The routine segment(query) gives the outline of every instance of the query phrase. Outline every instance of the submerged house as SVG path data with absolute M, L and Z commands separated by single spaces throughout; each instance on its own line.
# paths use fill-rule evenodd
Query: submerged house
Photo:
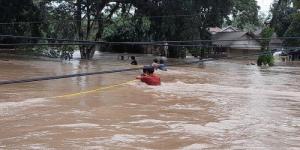
M 253 33 L 249 32 L 245 32 L 233 30 L 231 28 L 226 30 L 224 31 L 226 32 L 219 32 L 211 36 L 213 41 L 212 43 L 215 51 L 219 51 L 224 52 L 226 53 L 227 57 L 231 57 L 252 58 L 257 58 L 256 54 L 260 53 L 261 49 L 261 45 L 259 41 L 256 40 L 256 36 Z

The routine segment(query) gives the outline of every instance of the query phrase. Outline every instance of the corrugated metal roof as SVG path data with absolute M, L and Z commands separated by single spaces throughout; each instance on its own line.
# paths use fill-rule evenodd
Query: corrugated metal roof
M 284 41 L 278 38 L 276 37 L 278 37 L 276 33 L 274 33 L 271 38 L 272 38 L 270 41 L 270 45 L 273 44 L 280 44 L 280 46 L 283 42 Z
M 223 28 L 221 32 L 239 32 L 240 30 L 238 28 L 230 26 Z
M 235 49 L 255 50 L 257 50 L 261 49 L 261 46 L 259 42 L 255 40 L 252 40 L 256 37 L 255 36 L 253 33 L 245 32 L 221 32 L 212 36 L 213 44 L 213 45 L 221 47 L 225 47 Z
M 220 32 L 212 36 L 212 40 L 214 41 L 213 44 L 214 45 L 228 47 L 235 41 L 232 40 L 238 40 L 243 36 L 248 33 L 246 32 Z M 223 40 L 225 41 L 222 41 Z
M 223 30 L 221 28 L 217 27 L 210 27 L 209 30 L 209 32 L 215 32 L 213 33 L 221 32 Z

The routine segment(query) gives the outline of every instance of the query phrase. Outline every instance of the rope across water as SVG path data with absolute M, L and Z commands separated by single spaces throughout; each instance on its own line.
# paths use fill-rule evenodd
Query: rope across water
M 98 88 L 86 91 L 79 92 L 70 94 L 62 95 L 61 96 L 49 97 L 47 97 L 51 99 L 60 98 L 67 98 L 81 95 L 88 94 L 96 92 L 100 92 L 106 90 L 111 89 L 125 85 L 129 83 L 137 81 L 138 80 L 132 80 L 118 84 L 116 84 L 108 86 Z

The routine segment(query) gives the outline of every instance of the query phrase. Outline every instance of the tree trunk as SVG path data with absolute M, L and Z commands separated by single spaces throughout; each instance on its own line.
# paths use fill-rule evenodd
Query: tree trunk
M 83 36 L 82 25 L 81 23 L 82 19 L 81 14 L 82 16 L 82 0 L 77 0 L 76 7 L 77 10 L 76 11 L 75 17 L 77 30 L 78 38 L 79 40 L 83 40 Z M 86 50 L 84 46 L 80 45 L 79 46 L 81 57 L 81 59 L 87 59 L 87 55 L 88 57 Z

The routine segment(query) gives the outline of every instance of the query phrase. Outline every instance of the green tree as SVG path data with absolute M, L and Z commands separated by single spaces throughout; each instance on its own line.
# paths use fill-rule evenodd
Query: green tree
M 271 23 L 272 26 L 275 30 L 279 36 L 294 37 L 299 37 L 300 35 L 300 25 L 299 27 L 300 21 L 300 16 L 299 12 L 300 6 L 300 1 L 298 0 L 279 0 L 274 3 L 272 11 L 273 17 Z M 288 46 L 294 46 L 298 47 L 300 43 L 300 40 L 296 39 L 287 39 L 283 42 Z
M 215 26 L 221 26 L 225 18 L 230 14 L 232 6 L 232 0 L 205 0 L 201 1 L 197 0 L 189 0 L 185 1 L 179 0 L 159 0 L 155 1 L 151 0 L 137 1 L 137 0 L 132 3 L 136 8 L 136 15 L 153 16 L 153 17 L 148 17 L 151 23 L 150 30 L 150 36 L 152 40 L 160 41 L 181 40 L 204 39 L 209 39 L 210 35 L 207 30 L 208 27 Z M 173 46 L 168 48 L 173 52 L 176 52 L 176 50 Z M 179 53 L 170 54 L 177 57 Z M 167 16 L 165 17 L 155 17 L 156 16 Z
M 1 24 L 0 27 L 0 34 L 4 34 L 15 35 L 38 36 L 41 36 L 41 24 L 39 23 L 29 24 L 31 23 L 19 23 L 22 22 L 32 21 L 33 20 L 38 22 L 39 21 L 43 20 L 41 16 L 40 12 L 37 6 L 35 5 L 34 4 L 32 0 L 1 0 L 0 3 L 0 22 L 6 23 L 13 22 L 19 22 L 15 24 Z M 7 43 L 26 42 L 36 42 L 36 40 L 26 40 L 7 38 L 0 38 L 0 42 L 3 43 Z
M 257 1 L 255 0 L 233 0 L 232 19 L 232 21 L 229 21 L 230 24 L 241 29 L 249 28 L 253 28 L 253 26 L 257 26 L 259 25 L 259 21 L 258 12 L 260 8 L 257 4 Z
M 295 10 L 292 6 L 291 8 L 292 1 L 290 0 L 275 0 L 271 10 L 272 15 L 271 26 L 274 29 L 278 36 L 282 37 L 285 33 L 289 27 L 292 21 L 292 14 L 295 13 Z
M 274 29 L 270 27 L 265 27 L 260 34 L 260 35 L 263 40 L 261 40 L 262 51 L 265 51 L 270 49 L 268 47 L 271 40 L 271 38 L 274 33 Z
M 111 0 L 75 0 L 77 1 L 69 0 L 47 0 L 48 12 L 48 16 L 49 20 L 48 25 L 48 30 L 47 34 L 52 37 L 59 38 L 57 37 L 62 37 L 70 39 L 82 40 L 97 41 L 101 40 L 103 31 L 105 26 L 109 23 L 114 13 L 118 10 L 119 6 L 119 2 L 111 3 Z M 95 50 L 95 45 L 88 46 L 84 45 L 80 45 L 79 47 L 82 59 L 90 59 L 93 57 Z
M 294 0 L 293 2 L 293 6 L 295 11 L 294 14 L 291 15 L 292 21 L 290 25 L 286 31 L 284 35 L 284 36 L 289 37 L 300 37 L 300 11 L 299 13 L 300 7 L 300 0 Z M 287 39 L 286 41 L 285 39 L 285 44 L 288 46 L 300 47 L 300 39 Z
M 300 37 L 300 14 L 294 14 L 293 16 L 293 20 L 291 24 L 287 30 L 284 35 L 286 37 Z M 285 41 L 285 45 L 289 46 L 298 47 L 300 46 L 300 39 L 288 39 L 286 40 Z
M 273 66 L 274 64 L 274 59 L 273 55 L 270 51 L 269 47 L 268 47 L 271 40 L 271 38 L 274 33 L 274 29 L 270 27 L 265 27 L 262 31 L 260 35 L 262 39 L 261 41 L 262 51 L 265 53 L 263 54 L 258 57 L 257 64 L 259 66 L 266 65 Z
M 42 23 L 37 25 L 32 24 L 32 31 L 26 27 L 22 27 L 24 34 L 37 36 L 39 34 L 47 37 L 73 39 L 80 40 L 98 41 L 106 39 L 112 41 L 149 41 L 153 40 L 158 41 L 183 40 L 204 39 L 209 39 L 210 35 L 207 30 L 208 27 L 215 26 L 221 26 L 226 18 L 233 12 L 237 14 L 245 14 L 241 9 L 247 8 L 238 5 L 234 0 L 167 0 L 75 0 L 22 0 L 23 5 L 19 5 L 20 1 L 14 0 L 4 2 L 1 1 L 1 6 L 3 6 L 3 14 L 8 14 L 9 20 L 2 19 L 1 22 L 24 21 L 38 21 Z M 94 46 L 89 46 L 83 45 L 79 47 L 82 59 L 88 59 L 92 58 L 95 50 Z M 16 7 L 17 12 L 11 14 L 10 5 L 9 3 L 13 3 L 12 8 Z M 15 16 L 23 16 L 22 20 Z M 16 25 L 17 33 L 20 26 Z M 26 8 L 22 12 L 21 6 Z M 250 17 L 256 16 L 254 12 Z M 235 3 L 238 7 L 233 7 Z M 210 44 L 208 43 L 199 43 L 202 44 Z
M 148 34 L 150 30 L 150 22 L 148 18 L 144 17 L 135 17 L 121 15 L 113 19 L 113 23 L 109 26 L 104 29 L 103 36 L 103 40 L 115 42 L 113 41 L 124 42 L 147 41 L 149 40 L 148 35 Z M 119 52 L 125 52 L 123 51 L 130 52 L 141 52 L 140 50 L 142 49 L 140 45 L 112 45 L 113 50 Z

